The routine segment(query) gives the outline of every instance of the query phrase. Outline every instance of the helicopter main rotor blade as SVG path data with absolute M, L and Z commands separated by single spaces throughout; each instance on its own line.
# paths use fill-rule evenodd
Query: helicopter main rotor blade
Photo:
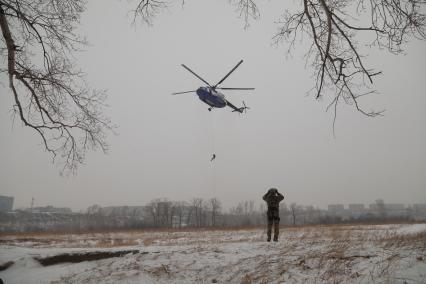
M 180 92 L 172 93 L 172 95 L 182 94 L 196 92 L 196 90 L 191 90 L 193 91 L 186 91 Z
M 253 90 L 256 88 L 233 88 L 221 87 L 223 88 L 219 87 L 215 89 L 228 90 Z
M 224 81 L 237 67 L 238 69 L 238 67 L 243 61 L 244 60 L 240 60 L 238 64 L 230 71 L 229 71 L 227 75 L 226 75 L 213 87 L 214 89 Z
M 212 87 L 208 82 L 198 75 L 193 71 L 185 65 L 183 64 L 181 64 L 183 68 L 184 67 L 186 69 L 195 76 L 206 84 L 210 87 Z

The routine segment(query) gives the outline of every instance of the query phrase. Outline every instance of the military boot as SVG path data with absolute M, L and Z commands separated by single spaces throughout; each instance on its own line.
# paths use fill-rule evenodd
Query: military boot
M 268 220 L 267 233 L 267 241 L 269 242 L 271 241 L 272 227 L 272 220 Z
M 279 231 L 279 224 L 277 221 L 274 225 L 274 241 L 276 242 L 278 241 Z

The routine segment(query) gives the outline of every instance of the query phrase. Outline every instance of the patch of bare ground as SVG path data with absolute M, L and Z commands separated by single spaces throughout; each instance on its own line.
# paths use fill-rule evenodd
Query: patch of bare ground
M 9 262 L 1 263 L 0 264 L 0 271 L 3 271 L 7 269 L 14 264 L 14 261 L 7 261 Z
M 115 257 L 120 257 L 129 254 L 136 254 L 141 252 L 138 250 L 123 250 L 121 251 L 112 251 L 114 252 L 108 251 L 95 252 L 73 253 L 68 253 L 51 256 L 43 257 L 35 257 L 34 259 L 38 261 L 42 266 L 48 266 L 57 264 L 62 263 L 77 263 L 85 261 L 91 261 Z

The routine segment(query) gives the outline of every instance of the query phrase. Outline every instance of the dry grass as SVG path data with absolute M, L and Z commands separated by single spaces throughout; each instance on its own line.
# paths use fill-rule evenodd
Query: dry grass
M 382 244 L 383 247 L 388 248 L 394 247 L 411 246 L 415 246 L 423 251 L 426 251 L 426 232 L 422 232 L 420 233 L 404 235 L 394 234 L 389 234 L 380 238 L 376 240 L 376 243 L 381 244 Z
M 106 240 L 102 240 L 98 242 L 95 246 L 95 247 L 100 248 L 109 248 L 116 247 L 131 246 L 135 246 L 139 244 L 136 240 L 116 238 L 114 239 Z
M 252 232 L 260 229 L 258 227 L 241 227 L 237 228 L 198 228 L 172 229 L 166 228 L 142 230 L 127 230 L 104 232 L 89 232 L 85 234 L 81 232 L 72 234 L 60 232 L 24 233 L 3 235 L 0 239 L 0 244 L 22 244 L 26 243 L 34 247 L 51 246 L 65 244 L 69 246 L 74 243 L 84 247 L 90 247 L 105 248 L 138 245 L 142 243 L 146 246 L 152 245 L 154 243 L 161 245 L 179 244 L 182 240 L 185 244 L 191 244 L 213 242 L 217 240 L 215 232 L 219 235 L 224 232 Z M 224 242 L 245 242 L 251 240 L 248 238 L 242 238 L 238 239 L 228 239 Z M 187 239 L 188 235 L 192 237 Z
M 256 230 L 260 228 L 264 228 L 266 226 L 249 226 L 227 227 L 195 227 L 173 228 L 155 228 L 133 229 L 115 229 L 93 230 L 82 230 L 74 231 L 64 230 L 54 231 L 56 230 L 41 232 L 20 232 L 14 233 L 4 232 L 0 232 L 0 238 L 5 237 L 14 237 L 18 238 L 33 237 L 58 236 L 69 235 L 89 235 L 117 233 L 132 234 L 141 234 L 154 232 L 163 233 L 193 232 L 202 232 L 227 231 L 231 232 L 238 231 L 247 231 Z
M 252 284 L 253 282 L 251 275 L 248 272 L 242 279 L 240 283 L 241 284 Z
M 149 246 L 155 242 L 153 241 L 159 240 L 155 238 L 144 238 L 143 241 L 144 246 Z
M 86 247 L 107 248 L 129 246 L 135 246 L 141 244 L 145 246 L 156 245 L 175 245 L 184 244 L 189 245 L 200 244 L 254 242 L 262 241 L 265 237 L 265 227 L 252 227 L 224 228 L 196 228 L 174 229 L 165 228 L 142 230 L 126 230 L 107 232 L 89 232 L 85 234 L 81 232 L 73 234 L 59 232 L 41 233 L 22 233 L 0 238 L 0 244 L 30 243 L 31 246 L 52 246 L 65 244 L 69 245 L 76 244 Z M 368 241 L 373 241 L 384 246 L 398 246 L 416 242 L 416 244 L 426 246 L 426 233 L 416 234 L 398 234 L 388 226 L 380 227 L 369 225 L 344 225 L 316 225 L 289 227 L 282 226 L 280 230 L 282 238 L 289 242 L 307 243 L 312 245 L 324 242 L 331 244 L 335 255 L 346 248 L 348 243 L 355 243 L 359 245 Z M 241 232 L 241 234 L 232 234 L 236 237 L 224 238 L 222 234 L 229 232 Z M 380 232 L 372 234 L 371 230 Z
M 187 228 L 189 227 L 181 228 L 155 228 L 133 229 L 114 229 L 92 230 L 80 230 L 76 231 L 62 230 L 39 232 L 22 232 L 16 233 L 0 232 L 0 238 L 7 237 L 15 237 L 20 239 L 27 237 L 31 238 L 51 236 L 76 235 L 90 235 L 118 233 L 123 233 L 128 235 L 149 233 L 153 232 L 164 233 L 191 232 L 207 232 L 222 231 L 226 232 L 245 231 L 252 231 L 266 228 L 266 225 L 258 225 L 254 226 L 223 227 L 211 227 Z M 281 225 L 279 229 L 290 231 L 310 230 L 327 229 L 333 228 L 336 230 L 359 230 L 360 226 L 364 231 L 366 226 L 373 228 L 378 225 L 407 224 L 413 224 L 426 223 L 426 221 L 402 221 L 398 220 L 394 222 L 391 220 L 384 222 L 377 222 L 334 224 L 300 225 L 293 226 L 291 225 Z

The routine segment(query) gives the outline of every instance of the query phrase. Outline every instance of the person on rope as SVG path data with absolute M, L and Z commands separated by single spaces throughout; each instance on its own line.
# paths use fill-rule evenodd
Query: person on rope
M 215 160 L 216 156 L 214 153 L 213 154 L 210 161 L 213 162 L 211 161 Z
M 284 201 L 284 197 L 281 193 L 280 194 L 276 188 L 270 188 L 267 193 L 263 196 L 263 200 L 267 202 L 268 209 L 267 210 L 267 241 L 270 242 L 271 238 L 272 225 L 274 225 L 274 239 L 272 239 L 276 242 L 278 241 L 279 229 L 279 223 L 280 219 L 279 214 L 279 204 L 283 199 Z

